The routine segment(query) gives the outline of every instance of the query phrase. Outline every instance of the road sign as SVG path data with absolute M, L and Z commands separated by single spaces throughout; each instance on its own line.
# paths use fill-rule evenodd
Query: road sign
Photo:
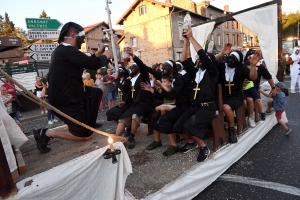
M 32 50 L 30 51 L 39 52 L 50 52 L 54 51 L 54 49 L 59 45 L 55 43 L 43 43 L 41 44 L 34 44 L 30 45 L 28 49 Z
M 58 31 L 35 31 L 29 30 L 28 33 L 28 39 L 58 39 L 59 35 L 60 32 Z
M 38 61 L 47 61 L 51 60 L 51 58 L 52 52 L 48 53 L 36 53 L 36 52 L 31 56 L 30 56 L 33 60 Z
M 62 24 L 62 23 L 55 19 L 37 18 L 25 18 L 27 27 L 27 29 L 50 29 L 55 30 L 60 28 Z

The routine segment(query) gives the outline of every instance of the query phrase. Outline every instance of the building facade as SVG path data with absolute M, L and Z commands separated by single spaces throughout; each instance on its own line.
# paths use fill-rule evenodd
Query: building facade
M 184 18 L 186 11 L 190 13 L 192 20 L 192 25 L 194 25 L 223 16 L 229 13 L 229 6 L 224 6 L 224 10 L 210 5 L 210 1 L 195 2 L 191 0 L 167 0 L 163 2 L 162 1 L 148 0 L 136 0 L 128 9 L 117 22 L 118 25 L 123 25 L 124 29 L 124 36 L 118 41 L 121 55 L 124 55 L 124 46 L 128 45 L 132 46 L 137 56 L 141 57 L 144 62 L 149 66 L 155 63 L 163 62 L 168 59 L 179 60 L 183 48 L 182 29 Z M 229 21 L 220 25 L 214 30 L 209 39 L 214 41 L 216 51 L 221 51 L 222 47 L 227 43 L 233 43 L 233 49 L 240 49 L 257 45 L 256 36 L 236 21 Z

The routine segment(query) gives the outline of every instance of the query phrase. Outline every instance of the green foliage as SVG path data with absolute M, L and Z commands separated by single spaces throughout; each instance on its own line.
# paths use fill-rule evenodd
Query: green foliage
M 4 19 L 1 15 L 0 18 L 0 35 L 5 36 L 11 37 L 15 36 L 13 34 L 15 29 L 14 24 L 10 19 L 7 13 L 5 11 Z
M 282 38 L 285 39 L 283 38 L 293 37 L 297 37 L 297 33 L 298 23 L 300 20 L 300 11 L 298 10 L 297 12 L 293 13 L 283 13 L 282 16 L 282 29 L 283 33 Z

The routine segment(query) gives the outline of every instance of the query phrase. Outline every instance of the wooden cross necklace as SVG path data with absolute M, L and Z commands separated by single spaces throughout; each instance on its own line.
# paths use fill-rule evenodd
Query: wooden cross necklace
M 233 82 L 231 85 L 230 77 L 234 74 L 235 70 L 234 69 L 230 75 L 229 74 L 228 80 L 228 84 L 225 84 L 226 87 L 227 85 L 229 92 L 230 95 L 231 93 L 231 86 L 234 86 Z M 225 80 L 226 78 L 226 68 L 225 70 Z M 232 79 L 233 81 L 233 78 Z
M 202 69 L 199 75 L 198 80 L 198 81 L 195 80 L 196 84 L 197 83 L 196 88 L 192 89 L 195 91 L 194 96 L 194 101 L 196 99 L 197 93 L 199 90 L 200 92 L 199 83 L 200 83 L 202 79 L 201 78 L 201 74 L 205 72 L 206 71 L 202 71 Z M 198 73 L 200 71 L 196 72 Z M 196 75 L 197 77 L 197 73 Z

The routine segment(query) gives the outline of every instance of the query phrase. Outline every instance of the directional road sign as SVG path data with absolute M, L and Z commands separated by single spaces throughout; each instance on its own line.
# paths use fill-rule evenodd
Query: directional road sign
M 52 52 L 48 53 L 37 53 L 35 52 L 34 54 L 30 56 L 33 60 L 38 61 L 47 61 L 51 60 L 51 58 Z
M 58 31 L 35 31 L 29 30 L 28 33 L 28 39 L 58 39 L 59 35 L 60 32 Z
M 27 29 L 49 29 L 55 30 L 60 28 L 62 24 L 61 22 L 55 19 L 37 18 L 25 18 L 27 27 Z
M 43 43 L 41 44 L 33 44 L 29 46 L 29 48 L 31 51 L 38 52 L 50 52 L 54 51 L 54 49 L 59 45 L 56 43 Z

